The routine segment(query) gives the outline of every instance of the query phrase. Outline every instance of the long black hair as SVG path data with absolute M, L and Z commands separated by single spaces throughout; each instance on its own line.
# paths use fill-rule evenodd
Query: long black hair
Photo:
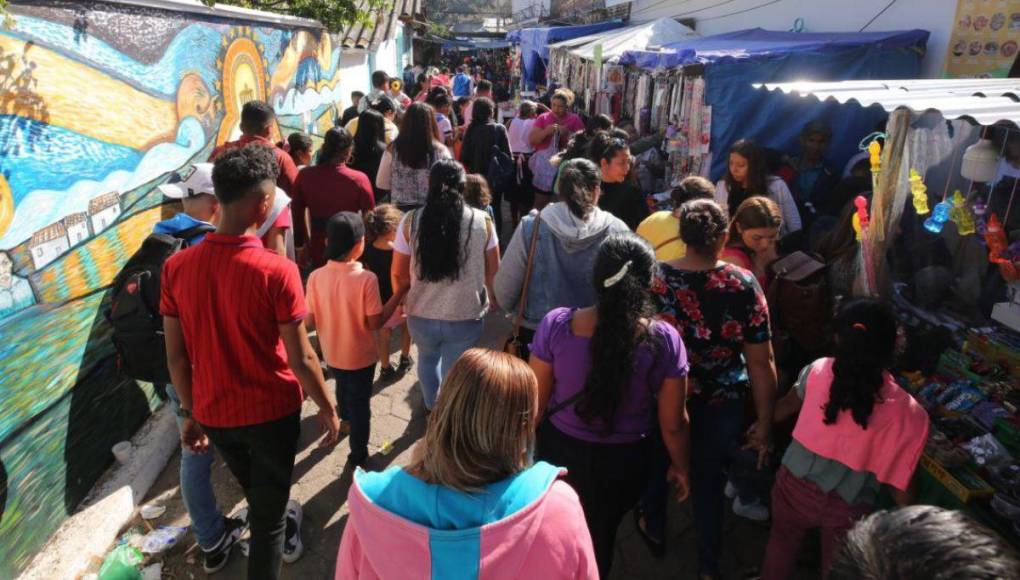
M 747 178 L 748 184 L 746 188 L 736 181 L 728 168 L 723 177 L 728 190 L 728 198 L 727 203 L 731 217 L 743 201 L 752 196 L 768 196 L 768 171 L 766 164 L 764 151 L 752 140 L 742 139 L 735 142 L 729 150 L 729 155 L 736 154 L 747 160 Z
M 383 115 L 375 110 L 369 108 L 360 113 L 358 119 L 358 130 L 354 137 L 354 157 L 369 158 L 381 156 L 385 149 L 385 123 Z
M 427 168 L 428 160 L 435 147 L 434 143 L 439 141 L 440 137 L 435 117 L 434 109 L 430 105 L 423 103 L 413 103 L 407 108 L 402 121 L 399 134 L 392 144 L 396 159 L 408 167 L 414 169 L 422 169 Z
M 897 330 L 897 323 L 892 310 L 888 304 L 872 299 L 859 299 L 848 302 L 841 307 L 835 319 L 836 342 L 830 398 L 824 409 L 824 424 L 834 424 L 841 410 L 849 410 L 855 422 L 865 429 L 884 382 L 884 372 L 891 367 L 894 361 Z
M 567 206 L 570 212 L 579 219 L 586 221 L 596 205 L 595 191 L 601 186 L 601 173 L 598 167 L 587 159 L 580 158 L 566 161 L 561 164 L 555 186 L 556 191 L 559 197 Z
M 349 157 L 353 141 L 351 135 L 345 128 L 339 127 L 332 127 L 325 132 L 323 144 L 319 150 L 318 159 L 315 165 L 335 165 L 346 162 Z
M 598 318 L 590 344 L 591 366 L 585 385 L 586 394 L 577 405 L 577 415 L 587 422 L 598 419 L 604 423 L 608 432 L 612 433 L 613 419 L 634 368 L 635 352 L 639 343 L 648 339 L 648 328 L 643 321 L 652 315 L 650 289 L 657 265 L 653 249 L 635 234 L 611 235 L 602 243 L 594 264 L 593 272 Z
M 419 279 L 430 282 L 459 279 L 463 265 L 467 258 L 464 246 L 461 242 L 461 230 L 465 203 L 463 196 L 466 180 L 465 172 L 461 164 L 454 160 L 442 159 L 433 164 L 430 172 L 427 198 L 419 220 L 415 252 Z

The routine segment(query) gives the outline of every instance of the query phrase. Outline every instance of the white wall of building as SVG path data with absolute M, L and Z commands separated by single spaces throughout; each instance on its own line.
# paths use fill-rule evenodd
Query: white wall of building
M 342 88 L 340 105 L 341 111 L 351 105 L 350 92 L 357 91 L 367 94 L 371 91 L 370 72 L 368 62 L 368 52 L 356 50 L 342 50 L 340 60 L 341 75 L 340 82 Z
M 921 74 L 926 77 L 941 77 L 946 53 L 955 18 L 957 0 L 897 0 L 883 14 L 877 15 L 890 4 L 888 0 L 787 0 L 763 5 L 765 0 L 638 0 L 631 3 L 631 21 L 642 22 L 662 17 L 693 18 L 696 22 L 695 29 L 703 35 L 710 35 L 757 27 L 773 30 L 792 30 L 798 18 L 803 19 L 803 32 L 856 32 L 867 25 L 866 31 L 902 30 L 920 28 L 931 32 Z M 532 0 L 514 0 L 515 11 L 518 1 L 527 2 Z

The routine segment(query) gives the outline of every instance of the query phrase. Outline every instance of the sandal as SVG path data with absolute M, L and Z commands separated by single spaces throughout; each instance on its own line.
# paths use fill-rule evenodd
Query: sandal
M 646 529 L 646 525 L 644 513 L 640 506 L 636 506 L 633 510 L 635 525 L 640 536 L 648 548 L 653 557 L 660 559 L 664 557 L 665 553 L 665 546 L 663 541 L 655 538 L 648 533 Z

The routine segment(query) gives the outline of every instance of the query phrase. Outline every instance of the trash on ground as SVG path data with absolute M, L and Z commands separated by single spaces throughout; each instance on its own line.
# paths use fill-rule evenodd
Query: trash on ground
M 158 562 L 149 565 L 142 569 L 141 576 L 142 580 L 162 580 L 162 563 Z
M 388 455 L 393 449 L 393 444 L 389 441 L 385 441 L 380 449 L 380 453 L 384 455 Z
M 140 512 L 141 517 L 145 520 L 153 520 L 163 515 L 166 511 L 166 506 L 151 504 L 146 504 L 141 507 Z
M 141 549 L 143 553 L 150 554 L 159 554 L 164 552 L 175 546 L 184 536 L 187 531 L 187 527 L 169 526 L 162 526 L 149 533 L 143 538 Z
M 143 555 L 138 549 L 126 544 L 121 544 L 108 554 L 99 571 L 98 580 L 141 580 L 141 575 L 137 567 L 143 561 Z

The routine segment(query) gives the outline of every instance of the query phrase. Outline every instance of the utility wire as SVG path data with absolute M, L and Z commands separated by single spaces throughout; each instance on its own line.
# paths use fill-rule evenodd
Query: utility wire
M 740 14 L 756 10 L 764 7 L 782 2 L 784 0 L 771 0 L 755 6 L 754 6 L 725 14 L 701 19 L 703 21 L 705 21 L 721 19 Z
M 897 0 L 891 0 L 888 4 L 866 23 L 858 32 L 862 32 L 870 26 L 877 19 L 896 3 Z

